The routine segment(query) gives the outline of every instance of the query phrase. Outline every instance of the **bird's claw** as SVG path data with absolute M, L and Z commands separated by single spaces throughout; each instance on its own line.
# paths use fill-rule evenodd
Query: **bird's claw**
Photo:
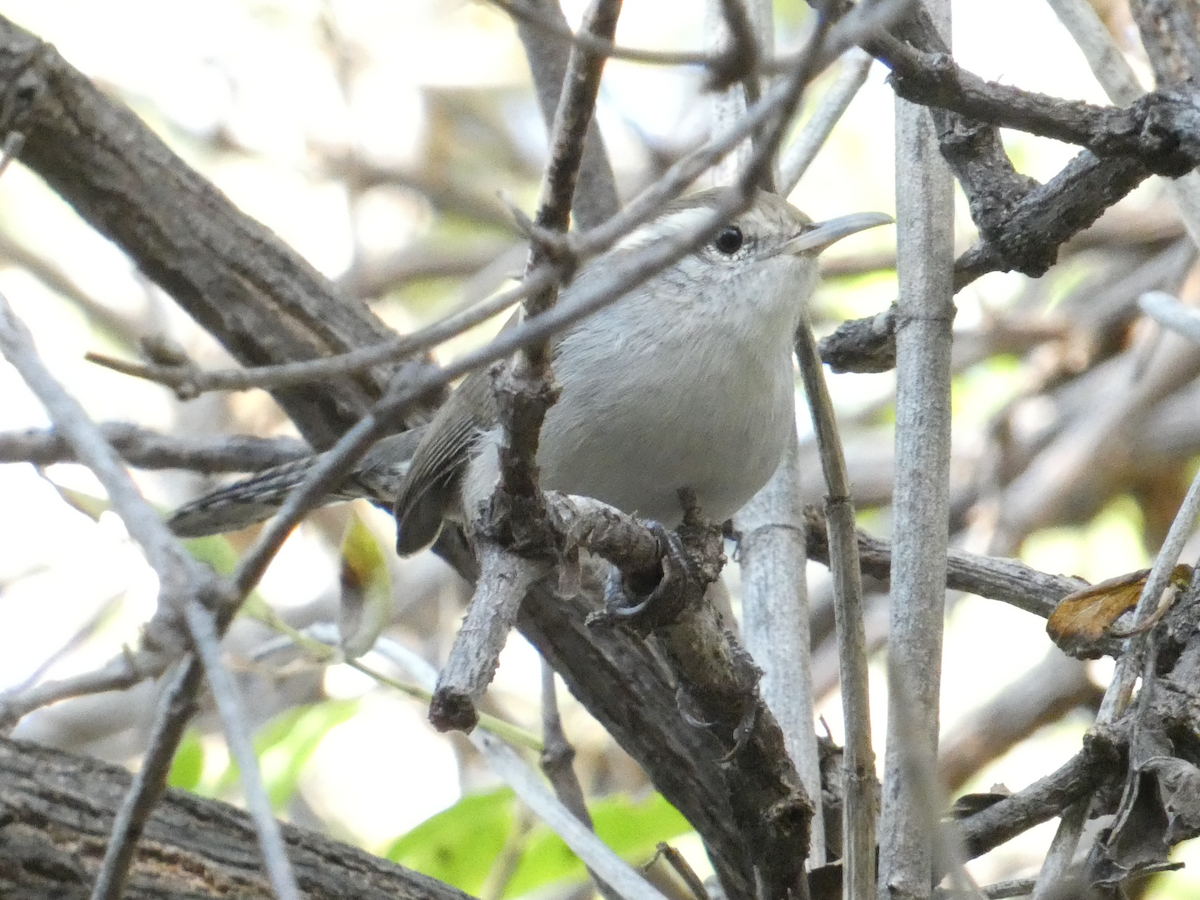
M 648 632 L 654 628 L 675 621 L 692 593 L 688 588 L 697 587 L 702 592 L 705 586 L 679 535 L 657 522 L 646 523 L 657 539 L 662 550 L 661 567 L 632 573 L 624 573 L 613 567 L 605 583 L 605 608 L 589 617 L 588 624 L 609 624 L 620 622 L 640 632 Z

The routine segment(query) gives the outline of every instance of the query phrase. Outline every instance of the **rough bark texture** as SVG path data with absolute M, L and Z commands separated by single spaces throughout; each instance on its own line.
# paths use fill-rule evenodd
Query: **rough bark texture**
M 21 742 L 0 738 L 0 895 L 7 900 L 85 900 L 90 894 L 116 810 L 132 778 L 127 771 L 110 765 Z M 150 818 L 124 897 L 128 900 L 176 900 L 218 897 L 258 900 L 272 897 L 249 816 L 225 803 L 201 799 L 182 791 L 169 790 Z M 365 852 L 295 827 L 282 826 L 287 852 L 305 899 L 320 900 L 462 900 L 468 896 L 435 880 L 390 863 Z

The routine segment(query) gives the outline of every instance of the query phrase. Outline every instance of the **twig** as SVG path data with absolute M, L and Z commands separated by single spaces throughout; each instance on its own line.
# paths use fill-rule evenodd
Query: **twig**
M 1077 754 L 1054 772 L 1022 790 L 960 821 L 959 830 L 968 858 L 975 858 L 1004 843 L 1019 834 L 1057 815 L 1081 798 L 1088 798 L 1101 783 L 1118 772 L 1119 754 L 1112 741 L 1092 734 Z
M 162 434 L 131 423 L 111 422 L 98 425 L 101 435 L 127 463 L 143 469 L 181 468 L 203 473 L 245 472 L 266 469 L 303 458 L 313 451 L 304 442 L 291 438 L 260 438 L 242 435 L 209 436 L 197 435 L 183 437 Z M 39 466 L 80 461 L 59 430 L 51 428 L 0 433 L 0 463 L 29 462 Z
M 757 62 L 772 53 L 774 36 L 772 16 L 763 10 L 761 0 L 706 0 L 704 16 L 706 43 L 713 53 L 724 60 L 709 69 L 709 80 L 712 91 L 707 99 L 711 135 L 719 134 L 737 122 L 761 95 Z M 734 185 L 743 178 L 757 143 L 763 136 L 755 131 L 715 167 L 712 174 L 714 184 L 720 186 Z M 774 179 L 774 164 L 762 167 L 763 175 L 754 186 L 772 191 Z
M 904 791 L 914 799 L 916 826 L 921 832 L 909 846 L 915 844 L 914 857 L 926 852 L 931 862 L 934 882 L 942 881 L 941 874 L 946 872 L 953 896 L 962 900 L 969 898 L 981 900 L 978 887 L 965 869 L 965 855 L 950 824 L 939 822 L 939 812 L 946 808 L 945 796 L 937 777 L 935 755 L 913 752 L 908 748 L 919 748 L 929 739 L 920 733 L 918 717 L 906 714 L 915 707 L 902 676 L 906 674 L 896 665 L 889 665 L 888 674 L 889 706 L 889 739 L 896 738 L 900 743 L 901 776 L 906 782 Z M 894 876 L 886 884 L 893 892 L 898 879 Z M 902 875 L 904 866 L 897 866 L 892 871 Z M 919 869 L 919 858 L 908 863 Z M 929 841 L 927 847 L 918 846 L 921 840 Z M 891 841 L 892 845 L 904 845 L 904 841 Z M 924 890 L 914 896 L 929 896 Z M 892 709 L 900 711 L 892 719 Z
M 13 311 L 6 297 L 0 294 L 0 349 L 42 403 L 55 426 L 74 449 L 79 459 L 93 471 L 104 487 L 115 510 L 125 523 L 130 534 L 143 549 L 162 582 L 162 594 L 173 599 L 210 586 L 211 572 L 198 564 L 176 541 L 138 491 L 116 454 L 76 400 L 65 392 L 42 362 L 34 348 L 31 335 Z
M 1139 308 L 1162 325 L 1186 337 L 1195 342 L 1200 343 L 1200 311 L 1185 305 L 1170 294 L 1163 291 L 1150 291 L 1141 295 L 1138 300 Z
M 431 701 L 432 692 L 422 687 L 391 677 L 362 662 L 362 656 L 349 660 L 341 649 L 341 630 L 335 622 L 317 622 L 301 630 L 288 625 L 277 615 L 266 609 L 266 615 L 251 614 L 269 628 L 277 632 L 278 636 L 257 646 L 250 655 L 253 660 L 262 660 L 275 653 L 292 648 L 299 648 L 321 663 L 341 662 L 379 683 L 426 705 Z M 504 720 L 484 713 L 480 717 L 479 727 L 492 733 L 509 744 L 539 752 L 543 751 L 543 744 L 537 736 Z M 396 643 L 389 638 L 380 636 L 372 647 L 380 652 Z
M 1048 0 L 1049 4 L 1080 47 L 1094 75 L 1114 103 L 1125 105 L 1133 104 L 1144 92 L 1131 67 L 1115 44 L 1092 6 L 1084 0 Z M 1188 232 L 1196 243 L 1200 246 L 1200 176 L 1193 172 L 1166 184 L 1167 190 L 1175 201 Z
M 1128 631 L 1135 635 L 1127 640 L 1097 717 L 1097 725 L 1104 725 L 1114 720 L 1126 707 L 1141 665 L 1141 658 L 1148 637 L 1145 626 L 1155 614 L 1163 593 L 1167 589 L 1171 575 L 1200 514 L 1200 473 L 1196 474 L 1173 520 L 1144 585 Z
M 336 282 L 338 289 L 351 296 L 363 298 L 378 297 L 407 284 L 426 279 L 448 277 L 474 280 L 490 272 L 503 271 L 505 275 L 518 267 L 512 261 L 515 252 L 524 258 L 524 244 L 486 238 L 465 246 L 447 246 L 440 238 L 413 246 L 404 246 L 377 260 L 358 259 Z
M 544 32 L 601 56 L 652 65 L 674 66 L 687 65 L 711 66 L 718 62 L 718 56 L 700 51 L 659 51 L 619 46 L 613 42 L 582 31 L 578 33 L 572 32 L 568 26 L 543 14 L 531 4 L 517 0 L 486 0 L 510 15 Z
M 568 44 L 531 25 L 524 19 L 517 19 L 517 30 L 526 55 L 543 119 L 552 131 L 567 82 L 567 72 L 572 58 L 584 58 L 594 63 L 597 72 L 603 68 L 605 57 L 577 44 Z M 575 162 L 578 167 L 579 187 L 573 203 L 577 225 L 584 228 L 595 226 L 614 216 L 620 207 L 614 176 L 597 124 L 585 121 L 583 128 L 586 134 L 582 148 L 582 157 Z M 561 28 L 566 27 L 566 21 L 557 0 L 526 0 L 527 5 L 540 7 L 541 14 L 535 18 L 553 22 Z M 611 41 L 613 32 L 604 28 L 583 27 L 581 31 L 590 31 L 599 39 Z M 621 3 L 615 2 L 610 14 L 614 22 Z M 585 104 L 589 119 L 593 104 Z
M 586 799 L 576 771 L 574 767 L 575 751 L 565 735 L 559 710 L 554 670 L 544 658 L 541 663 L 541 675 L 542 679 L 541 702 L 543 729 L 543 748 L 540 759 L 541 769 L 553 788 L 556 798 L 590 830 L 594 831 L 594 824 L 587 807 Z M 607 900 L 621 900 L 620 896 L 595 873 L 589 869 L 589 873 L 596 885 L 597 891 Z
M 642 868 L 647 872 L 659 858 L 665 859 L 666 863 L 682 880 L 691 894 L 692 900 L 710 900 L 710 895 L 703 881 L 692 868 L 683 855 L 664 841 L 657 845 L 655 856 Z
M 772 4 L 767 0 L 715 0 L 720 21 L 723 25 L 726 39 L 720 61 L 709 69 L 709 86 L 715 91 L 739 81 L 742 89 L 743 108 L 756 102 L 761 98 L 760 68 L 762 60 L 774 54 L 774 37 Z
M 1197 38 L 1196 10 L 1188 4 L 1148 2 L 1141 0 L 1130 0 L 1130 11 L 1136 23 L 1158 85 L 1186 82 L 1200 74 L 1200 43 Z
M 825 514 L 829 524 L 829 556 L 834 588 L 834 605 L 845 734 L 842 767 L 844 798 L 842 831 L 843 839 L 843 897 L 852 898 L 870 897 L 875 882 L 876 818 L 877 814 L 875 764 L 869 711 L 868 658 L 864 625 L 861 572 L 855 533 L 854 510 L 841 441 L 811 326 L 806 316 L 796 336 L 795 346 L 818 446 L 826 485 Z
M 543 659 L 541 667 L 541 703 L 543 730 L 543 749 L 541 755 L 541 768 L 553 787 L 558 798 L 582 822 L 592 829 L 593 824 L 582 789 L 573 765 L 575 753 L 564 732 L 558 704 L 554 669 Z
M 236 686 L 220 657 L 219 639 L 211 612 L 194 602 L 188 604 L 185 614 L 195 650 L 199 656 L 222 723 L 227 745 L 237 765 L 248 809 L 253 822 L 269 879 L 278 900 L 300 900 L 300 893 L 285 850 L 281 833 L 268 798 Z
M 549 337 L 525 343 L 495 384 L 496 405 L 502 436 L 498 450 L 500 478 L 487 512 L 478 526 L 478 552 L 481 574 L 463 626 L 456 637 L 430 706 L 430 719 L 439 730 L 470 730 L 478 719 L 474 707 L 494 675 L 500 653 L 515 622 L 519 606 L 530 586 L 548 571 L 550 538 L 542 525 L 544 515 L 537 480 L 536 456 L 545 413 L 558 397 L 550 369 Z M 551 132 L 551 157 L 544 174 L 527 272 L 554 258 L 548 241 L 566 231 L 605 59 L 576 46 L 572 50 Z M 595 0 L 584 15 L 582 30 L 610 39 L 615 31 L 621 0 Z M 558 294 L 554 284 L 525 298 L 525 312 L 531 322 L 553 309 Z
M 1060 245 L 1096 221 L 1102 213 L 1128 194 L 1149 176 L 1150 171 L 1138 160 L 1125 157 L 1099 158 L 1085 149 L 1045 184 L 1031 189 L 1004 210 L 1004 216 L 990 224 L 975 217 L 981 233 L 980 240 L 954 262 L 954 290 L 959 290 L 984 274 L 994 271 L 1018 271 L 1031 277 L 1040 277 L 1055 263 Z
M 1086 147 L 1098 156 L 1130 156 L 1139 159 L 1151 173 L 1176 177 L 1193 169 L 1200 160 L 1200 144 L 1195 139 L 1198 113 L 1195 98 L 1187 86 L 1175 86 L 1141 96 L 1123 108 L 1102 107 L 1080 101 L 1068 101 L 985 80 L 959 67 L 947 53 L 924 53 L 894 39 L 881 39 L 881 58 L 892 70 L 891 83 L 897 95 L 911 102 L 951 110 L 972 119 Z
M 2 176 L 13 160 L 18 157 L 25 142 L 25 135 L 18 131 L 10 131 L 6 136 L 0 149 L 0 176 Z
M 779 723 L 787 751 L 814 806 L 809 868 L 816 868 L 826 863 L 824 814 L 819 801 L 821 794 L 820 762 L 815 731 L 811 666 L 812 649 L 806 581 L 806 551 L 803 510 L 799 494 L 799 446 L 793 430 L 777 471 L 768 482 L 734 518 L 742 585 L 742 630 L 745 646 L 764 673 L 759 686 L 763 701 Z
M 157 677 L 171 664 L 172 658 L 164 654 L 141 653 L 119 654 L 98 670 L 36 685 L 24 691 L 7 691 L 0 695 L 0 731 L 9 731 L 25 716 L 34 710 L 70 698 L 129 688 L 148 678 Z
M 998 882 L 982 887 L 980 892 L 989 900 L 1006 900 L 1013 897 L 1025 896 L 1031 893 L 1035 882 L 1033 878 L 1018 878 Z
M 1092 801 L 1091 795 L 1084 795 L 1069 806 L 1061 810 L 1059 823 L 1038 873 L 1032 894 L 1033 900 L 1048 900 L 1055 897 L 1074 859 Z
M 189 654 L 177 663 L 173 675 L 164 687 L 158 704 L 146 754 L 113 822 L 110 837 L 90 900 L 117 900 L 121 897 L 138 839 L 150 814 L 164 791 L 171 763 L 187 724 L 195 710 L 195 697 L 202 680 L 203 668 L 197 659 Z
M 549 571 L 549 560 L 539 562 L 505 550 L 493 541 L 480 541 L 477 550 L 481 575 L 466 616 L 457 634 L 446 664 L 442 667 L 430 706 L 429 719 L 439 731 L 455 730 L 470 732 L 479 720 L 476 706 L 492 679 L 499 664 L 498 657 L 516 620 L 520 604 L 528 590 Z
M 322 381 L 335 376 L 354 373 L 418 354 L 450 339 L 502 312 L 530 293 L 552 284 L 559 275 L 558 267 L 551 265 L 527 276 L 520 285 L 502 292 L 475 306 L 445 318 L 413 334 L 391 338 L 386 341 L 342 354 L 317 359 L 263 366 L 204 371 L 196 367 L 135 363 L 96 353 L 85 354 L 87 360 L 118 372 L 168 386 L 189 396 L 220 390 L 270 389 Z
M 53 651 L 39 662 L 34 670 L 20 682 L 0 693 L 0 730 L 2 730 L 5 717 L 6 698 L 27 695 L 57 663 L 79 649 L 105 625 L 124 599 L 124 591 L 119 591 L 105 599 L 80 627 Z M 132 671 L 132 667 L 127 665 L 121 669 L 128 672 Z
M 843 55 L 840 71 L 835 81 L 823 95 L 811 118 L 806 122 L 800 134 L 783 153 L 779 166 L 779 194 L 785 197 L 791 194 L 857 93 L 864 83 L 874 58 L 860 48 L 852 48 Z

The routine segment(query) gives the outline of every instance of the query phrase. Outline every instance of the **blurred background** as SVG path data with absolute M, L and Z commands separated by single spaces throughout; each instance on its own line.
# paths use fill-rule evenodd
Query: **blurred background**
M 3 0 L 0 12 L 46 40 L 111 95 L 128 104 L 187 162 L 400 332 L 414 329 L 492 292 L 524 264 L 524 247 L 499 195 L 532 212 L 545 153 L 545 131 L 511 21 L 488 3 L 456 0 L 175 0 Z M 1155 287 L 1196 302 L 1195 250 L 1154 178 L 1067 246 L 1047 277 L 990 274 L 958 294 L 952 532 L 959 547 L 1020 558 L 1038 568 L 1098 580 L 1143 567 L 1163 537 L 1200 453 L 1198 352 L 1138 319 L 1136 296 Z M 482 766 L 467 743 L 432 731 L 423 704 L 344 666 L 327 667 L 275 645 L 267 627 L 244 620 L 228 641 L 256 721 L 265 772 L 282 816 L 395 858 L 482 896 L 515 896 L 584 876 Z M 125 421 L 181 435 L 295 434 L 263 391 L 178 401 L 170 391 L 85 363 L 87 350 L 134 359 L 141 337 L 167 335 L 207 367 L 231 364 L 217 345 L 27 170 L 15 164 L 0 179 L 0 288 L 32 329 L 45 360 L 98 421 Z M 92 669 L 135 641 L 155 602 L 156 582 L 114 516 L 97 512 L 98 485 L 78 466 L 0 465 L 0 690 Z M 1042 620 L 990 600 L 948 595 L 943 698 L 943 774 L 952 793 L 1004 784 L 1015 791 L 1057 767 L 1077 750 L 1109 670 L 1067 659 L 1048 642 Z M 390 635 L 436 663 L 445 657 L 468 593 L 435 556 L 394 559 L 391 517 L 363 503 L 319 511 L 295 532 L 261 584 L 260 597 L 294 627 L 335 619 L 347 530 L 358 523 L 382 551 L 372 566 L 390 600 Z M 597 114 L 626 200 L 707 135 L 708 107 L 699 70 L 609 62 Z M 1060 97 L 1107 103 L 1071 39 L 1039 0 L 954 4 L 954 44 L 958 63 L 982 77 Z M 790 199 L 817 219 L 865 209 L 893 212 L 892 94 L 877 63 L 829 143 Z M 681 819 L 654 797 L 639 769 L 564 695 L 564 720 L 602 831 L 638 862 L 669 837 L 703 865 Z M 888 536 L 893 375 L 831 375 L 862 528 Z M 28 716 L 16 735 L 135 766 L 144 742 L 151 685 L 124 694 L 69 701 Z M 890 228 L 840 242 L 825 261 L 826 279 L 811 310 L 818 333 L 884 310 L 896 295 Z M 705 3 L 628 0 L 616 38 L 624 46 L 666 49 L 704 48 Z M 490 694 L 490 711 L 538 733 L 538 658 L 514 633 Z M 222 740 L 203 716 L 182 751 L 174 782 L 206 794 L 237 799 Z M 842 737 L 826 570 L 810 565 L 820 714 L 836 741 Z M 980 883 L 1032 873 L 1050 839 L 1052 822 L 971 864 Z M 1006 144 L 1018 170 L 1045 181 L 1077 151 L 1052 141 L 1006 132 Z M 0 432 L 45 427 L 47 418 L 9 366 L 0 365 Z M 166 510 L 213 488 L 218 480 L 180 472 L 135 472 L 143 491 Z M 777 2 L 777 49 L 798 46 L 812 14 L 803 2 Z M 1097 4 L 1138 71 L 1147 72 L 1123 3 Z M 1151 882 L 1149 896 L 1193 896 L 1200 882 L 1189 869 Z M 823 490 L 804 412 L 806 500 L 819 503 Z M 878 649 L 886 638 L 885 598 L 873 596 L 867 632 Z M 872 673 L 879 759 L 887 707 L 881 673 Z M 1142 399 L 1099 433 L 1093 425 L 1136 387 Z M 443 360 L 495 330 L 494 322 L 438 349 Z M 243 533 L 205 545 L 207 555 L 235 554 L 249 540 Z M 975 231 L 962 201 L 956 223 L 961 250 Z M 472 859 L 450 858 L 462 833 L 472 834 Z M 838 74 L 836 64 L 809 92 L 808 109 Z M 576 24 L 583 2 L 563 0 L 568 20 Z M 515 875 L 497 861 L 520 858 Z

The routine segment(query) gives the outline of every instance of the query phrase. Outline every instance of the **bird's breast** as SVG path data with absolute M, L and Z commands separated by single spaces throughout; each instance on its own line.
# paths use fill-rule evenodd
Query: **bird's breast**
M 558 403 L 547 413 L 538 457 L 543 488 L 595 497 L 628 512 L 673 525 L 681 519 L 680 489 L 692 489 L 705 516 L 720 521 L 734 514 L 773 474 L 782 453 L 788 429 L 794 428 L 794 387 L 789 343 L 782 339 L 769 346 L 739 341 L 715 331 L 674 341 L 650 341 L 626 330 L 608 342 L 584 333 L 580 345 L 560 351 L 554 372 L 563 390 Z M 582 337 L 572 333 L 563 342 Z

